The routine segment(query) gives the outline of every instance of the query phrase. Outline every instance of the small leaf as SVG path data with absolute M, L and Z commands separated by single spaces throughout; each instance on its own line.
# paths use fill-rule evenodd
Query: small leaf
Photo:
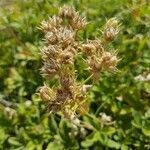
M 115 133 L 116 131 L 117 130 L 113 127 L 105 127 L 107 128 L 103 128 L 102 131 L 104 134 L 111 135 Z
M 26 146 L 26 149 L 31 150 L 35 150 L 36 146 L 33 142 L 34 141 L 29 141 Z
M 94 115 L 89 115 L 84 117 L 85 121 L 91 124 L 95 129 L 100 130 L 101 129 L 100 122 Z
M 10 137 L 8 140 L 9 143 L 14 146 L 21 146 L 22 145 L 18 140 L 18 139 L 14 137 Z
M 142 120 L 140 116 L 141 116 L 141 114 L 137 112 L 134 112 L 133 116 L 134 114 L 134 120 L 132 121 L 132 125 L 137 128 L 141 128 L 142 126 Z
M 146 92 L 150 93 L 150 83 L 146 83 L 145 82 L 144 87 L 146 91 Z
M 3 128 L 0 128 L 0 144 L 1 144 L 6 140 L 8 136 L 5 132 Z
M 63 140 L 68 142 L 69 139 L 70 141 L 69 135 L 68 135 L 71 130 L 68 125 L 66 121 L 62 119 L 59 125 L 59 130 L 60 128 L 59 133 L 62 139 Z
M 129 149 L 127 145 L 123 144 L 121 146 L 121 150 L 128 150 Z
M 110 147 L 108 148 L 112 148 L 119 149 L 120 147 L 120 143 L 114 141 L 110 139 L 109 139 L 106 144 L 106 146 Z
M 54 132 L 55 133 L 56 133 L 58 129 L 57 124 L 55 120 L 53 115 L 50 115 L 48 122 L 48 124 L 50 128 L 50 130 Z
M 144 124 L 142 128 L 142 130 L 143 134 L 150 137 L 150 120 L 145 120 Z
M 46 150 L 63 150 L 63 146 L 60 144 L 54 142 L 50 142 L 47 147 Z
M 143 134 L 150 137 L 150 129 L 142 128 L 142 130 Z
M 87 139 L 80 144 L 84 147 L 89 147 L 93 145 L 94 145 L 95 142 L 99 141 L 100 136 L 99 132 L 94 132 L 96 133 L 92 133 L 91 135 L 86 138 Z

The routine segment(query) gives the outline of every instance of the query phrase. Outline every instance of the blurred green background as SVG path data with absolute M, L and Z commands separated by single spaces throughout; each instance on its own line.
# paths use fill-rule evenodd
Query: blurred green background
M 132 150 L 150 150 L 150 0 L 0 0 L 0 149 L 5 150 L 78 150 L 107 150 L 111 149 Z M 110 46 L 111 48 L 118 49 L 118 56 L 122 59 L 118 65 L 119 72 L 114 74 L 106 72 L 101 75 L 101 80 L 93 88 L 91 95 L 90 115 L 81 117 L 81 121 L 93 127 L 89 129 L 82 127 L 83 132 L 79 129 L 76 135 L 69 134 L 72 132 L 70 123 L 65 119 L 58 115 L 48 115 L 45 107 L 40 100 L 36 93 L 45 80 L 42 77 L 39 70 L 42 65 L 40 53 L 40 48 L 44 45 L 42 32 L 37 28 L 42 20 L 46 19 L 56 13 L 59 7 L 65 4 L 72 5 L 82 14 L 86 16 L 88 21 L 90 22 L 86 30 L 80 33 L 83 40 L 90 39 L 99 34 L 100 30 L 108 18 L 117 17 L 122 24 L 119 36 Z M 113 124 L 106 125 L 103 121 L 99 113 L 112 117 Z M 79 76 L 84 78 L 85 74 L 82 70 L 82 65 L 79 60 Z

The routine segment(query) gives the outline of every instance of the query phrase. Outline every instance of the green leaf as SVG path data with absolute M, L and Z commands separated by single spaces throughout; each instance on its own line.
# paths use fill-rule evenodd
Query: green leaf
M 67 142 L 70 141 L 69 133 L 71 130 L 69 127 L 68 123 L 64 120 L 62 119 L 59 125 L 59 133 L 63 141 Z
M 8 139 L 8 143 L 14 146 L 21 146 L 22 145 L 18 140 L 16 137 L 11 137 Z
M 150 137 L 150 120 L 145 120 L 144 124 L 142 128 L 142 130 L 143 134 L 149 137 Z
M 143 134 L 150 137 L 150 129 L 142 128 L 142 130 Z
M 99 141 L 100 136 L 99 132 L 94 132 L 96 133 L 93 133 L 84 140 L 86 141 L 82 141 L 81 145 L 84 147 L 89 147 L 93 145 L 94 145 L 95 142 Z
M 58 129 L 57 124 L 54 118 L 54 115 L 50 115 L 49 118 L 48 123 L 49 127 L 52 132 L 57 133 Z
M 53 142 L 50 142 L 47 147 L 46 150 L 63 150 L 63 146 L 61 144 Z
M 144 83 L 144 87 L 146 91 L 146 92 L 150 93 L 150 83 Z
M 33 144 L 33 141 L 29 141 L 26 146 L 26 149 L 31 150 L 35 150 L 36 146 L 34 142 Z
M 132 125 L 137 128 L 141 128 L 142 127 L 142 123 L 141 114 L 135 111 L 133 114 L 134 116 L 134 120 L 132 121 Z
M 3 143 L 7 138 L 8 136 L 5 132 L 4 128 L 0 128 L 0 144 L 4 144 Z
M 87 115 L 89 116 L 84 116 L 84 120 L 92 125 L 95 129 L 100 130 L 101 128 L 100 124 L 100 120 L 99 120 L 93 115 Z
M 123 144 L 121 146 L 121 150 L 128 150 L 129 149 L 127 145 Z
M 114 141 L 110 139 L 109 138 L 106 144 L 106 146 L 108 146 L 110 148 L 120 149 L 120 143 Z
M 100 131 L 104 134 L 111 135 L 115 133 L 116 132 L 116 128 L 112 127 L 105 127 Z

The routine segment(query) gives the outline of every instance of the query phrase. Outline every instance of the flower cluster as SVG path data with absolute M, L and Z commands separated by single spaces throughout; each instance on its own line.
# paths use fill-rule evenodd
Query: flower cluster
M 86 85 L 82 83 L 78 83 L 76 79 L 76 72 L 74 62 L 79 53 L 86 56 L 86 62 L 89 66 L 88 69 L 89 71 L 95 79 L 99 79 L 99 73 L 104 70 L 116 70 L 116 67 L 118 60 L 115 53 L 111 53 L 106 51 L 105 40 L 110 41 L 117 35 L 119 26 L 118 22 L 115 18 L 111 19 L 106 23 L 103 35 L 103 40 L 96 39 L 94 40 L 90 40 L 86 43 L 81 42 L 76 39 L 76 35 L 78 31 L 85 28 L 87 24 L 85 17 L 81 17 L 78 12 L 76 12 L 74 8 L 65 6 L 60 9 L 58 15 L 50 18 L 48 20 L 41 23 L 41 28 L 45 34 L 46 46 L 41 49 L 41 53 L 44 64 L 41 70 L 43 76 L 53 77 L 57 77 L 59 83 L 59 87 L 55 88 L 51 88 L 46 85 L 40 88 L 40 95 L 42 100 L 48 104 L 48 108 L 50 112 L 61 112 L 67 117 L 71 118 L 71 116 L 77 112 L 81 112 L 86 111 L 87 106 L 86 99 L 87 92 L 92 85 Z
M 83 44 L 83 51 L 86 53 L 87 57 L 87 63 L 89 67 L 90 68 L 88 68 L 93 75 L 94 79 L 99 79 L 99 73 L 104 70 L 108 70 L 113 71 L 117 70 L 116 66 L 119 60 L 118 59 L 115 53 L 113 53 L 106 51 L 106 47 L 105 49 L 101 41 L 97 40 L 94 40 L 87 43 L 88 44 Z

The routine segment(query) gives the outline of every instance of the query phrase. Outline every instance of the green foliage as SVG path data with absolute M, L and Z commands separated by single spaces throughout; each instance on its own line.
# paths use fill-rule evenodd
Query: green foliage
M 91 149 L 97 150 L 102 149 L 118 149 L 125 150 L 132 149 L 143 150 L 150 149 L 150 82 L 135 81 L 135 77 L 144 72 L 150 73 L 150 24 L 150 6 L 146 0 L 87 0 L 41 0 L 16 0 L 12 1 L 2 0 L 0 2 L 0 101 L 5 100 L 15 105 L 11 109 L 0 104 L 0 149 L 9 149 L 20 150 L 24 149 L 33 150 L 40 150 L 44 149 L 51 150 L 61 150 L 65 149 L 69 150 L 84 149 L 86 150 Z M 100 30 L 107 18 L 113 17 L 117 17 L 122 24 L 122 28 L 120 32 L 119 38 L 115 40 L 111 46 L 117 49 L 119 57 L 122 58 L 118 66 L 119 72 L 113 75 L 108 73 L 101 74 L 101 80 L 93 88 L 91 95 L 90 115 L 85 116 L 81 118 L 86 130 L 85 136 L 70 136 L 71 128 L 71 124 L 66 120 L 58 115 L 49 115 L 46 111 L 46 109 L 35 93 L 44 82 L 40 74 L 40 69 L 42 64 L 39 52 L 44 43 L 41 31 L 37 28 L 42 20 L 46 19 L 50 16 L 57 12 L 57 8 L 64 4 L 74 5 L 81 13 L 87 16 L 88 21 L 91 21 L 87 27 L 87 31 L 83 31 L 79 33 L 79 38 L 85 38 L 83 39 L 92 38 L 96 35 L 101 35 Z M 99 113 L 104 112 L 111 117 L 115 124 L 107 125 L 103 124 Z M 79 79 L 85 79 L 87 75 L 82 69 L 84 64 L 80 63 L 80 57 L 77 61 L 77 67 L 79 67 Z M 99 31 L 95 30 L 99 27 Z M 53 84 L 54 81 L 48 84 Z

